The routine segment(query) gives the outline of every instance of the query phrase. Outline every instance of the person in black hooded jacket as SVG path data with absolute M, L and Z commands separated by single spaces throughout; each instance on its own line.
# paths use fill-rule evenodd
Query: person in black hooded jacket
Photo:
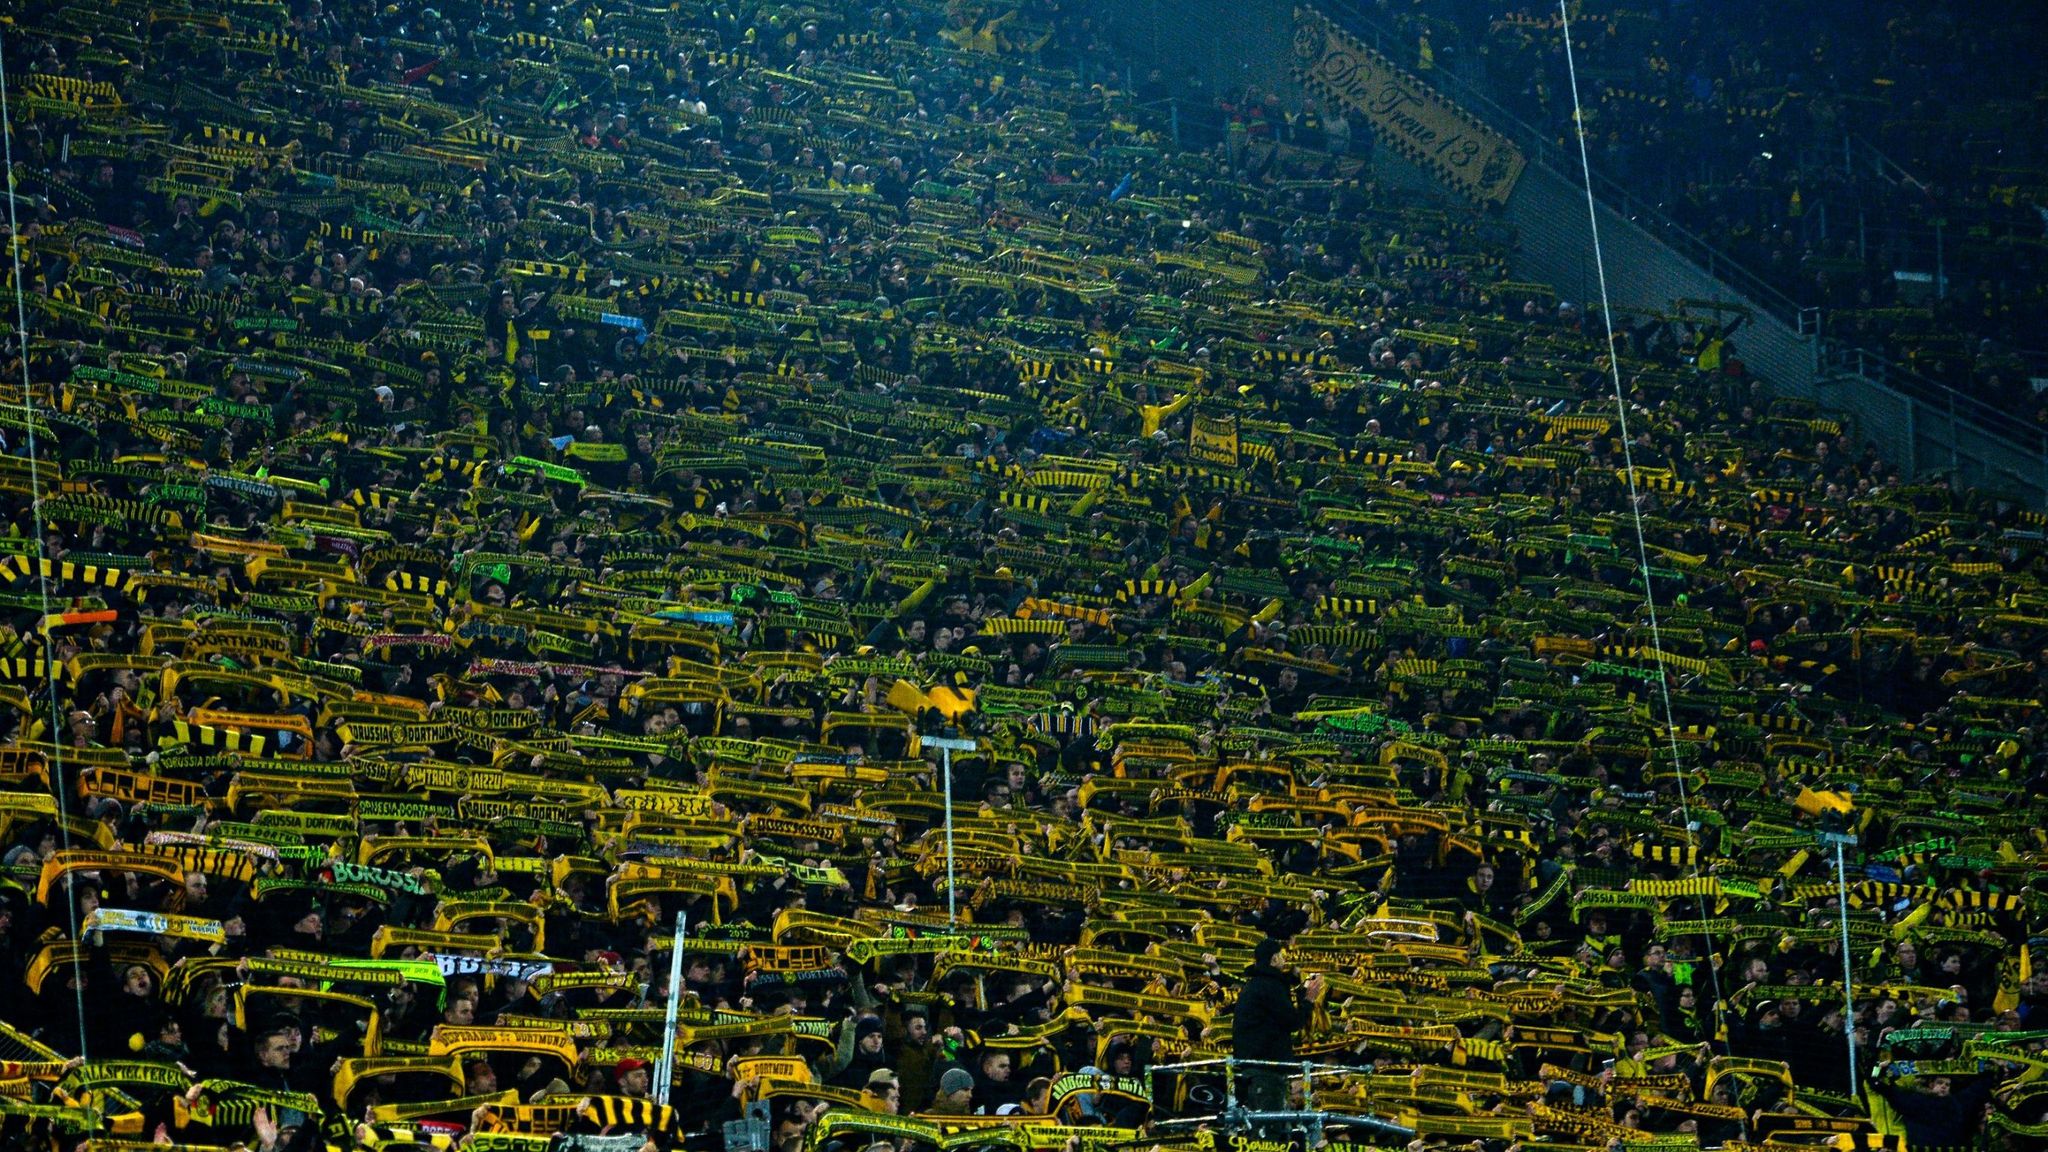
M 1886 1077 L 1873 1078 L 1871 1085 L 1887 1101 L 1903 1123 L 1909 1148 L 1969 1147 L 1982 1120 L 1984 1103 L 1991 1097 L 1996 1080 L 1980 1075 L 1970 1075 L 1962 1085 L 1955 1084 L 1956 1079 L 1942 1074 L 1916 1079 L 1910 1087 L 1896 1081 L 1914 1075 L 1913 1064 L 1893 1062 Z
M 1313 976 L 1305 986 L 1296 984 L 1286 971 L 1281 942 L 1270 937 L 1256 945 L 1253 964 L 1247 969 L 1235 1006 L 1232 1035 L 1233 1056 L 1241 1060 L 1286 1062 L 1295 1059 L 1294 1036 L 1308 1021 L 1311 1007 L 1322 988 L 1321 976 Z M 1279 1069 L 1253 1067 L 1239 1070 L 1240 1093 L 1245 1106 L 1254 1111 L 1278 1110 L 1286 1105 L 1285 1077 Z

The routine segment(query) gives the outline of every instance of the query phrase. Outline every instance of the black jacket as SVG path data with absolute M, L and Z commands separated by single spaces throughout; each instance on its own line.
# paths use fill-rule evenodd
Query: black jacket
M 1976 1127 L 1983 1104 L 1990 1096 L 1994 1085 L 1990 1079 L 1980 1076 L 1964 1081 L 1959 1078 L 1947 1098 L 1912 1090 L 1879 1080 L 1872 1082 L 1904 1123 L 1908 1145 L 1916 1149 L 1967 1145 Z
M 1309 1007 L 1300 989 L 1282 972 L 1270 966 L 1254 966 L 1248 969 L 1235 1006 L 1232 1037 L 1233 1055 L 1241 1059 L 1288 1061 L 1294 1058 L 1294 1035 L 1309 1019 Z

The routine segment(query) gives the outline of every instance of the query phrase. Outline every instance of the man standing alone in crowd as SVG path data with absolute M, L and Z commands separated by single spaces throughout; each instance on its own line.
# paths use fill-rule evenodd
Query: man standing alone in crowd
M 1290 976 L 1280 940 L 1268 938 L 1257 945 L 1236 1003 L 1232 1031 L 1232 1055 L 1240 1061 L 1289 1062 L 1295 1058 L 1294 1035 L 1307 1024 L 1313 1004 L 1324 990 L 1321 975 L 1311 976 L 1305 984 L 1296 984 Z M 1238 1070 L 1238 1090 L 1245 1107 L 1253 1112 L 1284 1109 L 1288 1098 L 1284 1071 L 1278 1068 L 1255 1066 Z

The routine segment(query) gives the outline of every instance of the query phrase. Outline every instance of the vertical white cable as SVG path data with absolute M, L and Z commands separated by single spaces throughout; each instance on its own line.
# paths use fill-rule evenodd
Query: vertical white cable
M 1652 583 L 1628 419 L 1628 406 L 1620 371 L 1583 120 L 1570 29 L 1567 0 L 1559 0 L 1563 37 L 1573 100 L 1575 133 L 1580 152 L 1603 321 L 1630 505 L 1638 549 L 1638 562 L 1665 720 L 1682 815 L 1686 825 L 1686 845 L 1694 879 L 1701 875 L 1680 744 L 1676 736 L 1676 722 L 1662 644 L 1658 610 Z M 1712 981 L 1716 1008 L 1721 1000 L 1721 985 L 1711 959 L 1713 944 L 1711 933 L 1706 934 L 1710 959 L 1706 966 Z M 1703 925 L 1707 918 L 1703 896 L 1695 894 L 1696 907 Z
M 42 488 L 29 358 L 30 352 L 21 255 L 22 239 L 17 216 L 15 171 L 11 144 L 12 136 L 4 37 L 0 37 L 0 159 L 4 159 L 6 174 L 7 214 L 21 367 L 22 407 L 31 492 L 30 534 L 33 539 L 42 614 L 47 619 L 51 606 L 42 519 Z M 62 716 L 55 676 L 48 680 L 52 788 L 58 805 L 60 842 L 66 850 L 71 848 L 67 784 L 62 758 Z M 81 1056 L 89 1058 L 85 1020 L 83 957 L 76 900 L 66 883 L 66 908 L 74 950 L 72 963 Z M 44 659 L 54 663 L 54 649 L 46 629 L 42 635 Z
M 1848 837 L 1838 834 L 1834 842 L 1838 889 L 1838 922 L 1840 929 L 1844 977 L 1845 1031 L 1851 1099 L 1856 1098 L 1860 1087 L 1854 1031 L 1854 989 L 1851 966 L 1851 945 L 1848 921 L 1849 906 L 1846 888 L 1845 847 Z
M 676 916 L 671 943 L 672 951 L 662 1053 L 656 1069 L 653 1091 L 655 1101 L 664 1107 L 670 1103 L 680 1008 L 685 995 L 684 966 L 684 950 L 687 933 L 687 910 L 679 910 Z

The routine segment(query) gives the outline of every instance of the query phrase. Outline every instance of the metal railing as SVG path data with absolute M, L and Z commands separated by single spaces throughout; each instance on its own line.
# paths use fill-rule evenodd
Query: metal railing
M 1216 1126 L 1228 1131 L 1299 1129 L 1307 1134 L 1306 1147 L 1322 1144 L 1326 1127 L 1361 1128 L 1376 1136 L 1404 1140 L 1414 1139 L 1416 1130 L 1379 1117 L 1314 1109 L 1251 1109 L 1244 1106 L 1238 1095 L 1239 1069 L 1285 1070 L 1279 1078 L 1289 1083 L 1301 1081 L 1303 1104 L 1313 1105 L 1315 1078 L 1320 1075 L 1327 1082 L 1346 1076 L 1362 1075 L 1358 1068 L 1303 1061 L 1293 1062 L 1253 1060 L 1230 1057 L 1149 1066 L 1145 1070 L 1154 1100 L 1153 1129 L 1164 1131 Z M 1151 1078 L 1159 1073 L 1213 1075 L 1220 1069 L 1226 1090 L 1220 1112 L 1182 1117 L 1160 1118 L 1157 1103 L 1161 1096 Z
M 1814 337 L 1818 364 L 1835 373 L 1859 375 L 1948 415 L 1952 431 L 1968 424 L 1972 435 L 2004 444 L 2014 452 L 2035 454 L 2048 475 L 2048 433 L 2018 425 L 2013 412 L 1987 403 L 1959 389 L 1902 368 L 1875 351 L 1830 338 L 1823 332 L 1821 310 L 1803 307 L 1728 254 L 1595 170 L 1591 180 L 1595 197 L 1608 208 L 1624 216 L 1715 279 L 1731 286 L 1750 301 L 1800 334 Z M 1540 166 L 1572 186 L 1586 187 L 1575 145 L 1569 149 L 1495 101 L 1488 93 L 1449 70 L 1437 69 L 1427 79 L 1519 145 L 1532 165 Z M 1380 25 L 1356 0 L 1318 0 L 1341 24 L 1399 63 L 1405 38 Z M 1899 176 L 1912 181 L 1911 175 L 1892 163 Z M 1864 148 L 1883 157 L 1865 141 Z
M 1981 426 L 2020 447 L 2048 454 L 2048 430 L 2010 427 L 2016 418 L 2013 413 L 1898 365 L 1879 353 L 1865 348 L 1833 343 L 1825 346 L 1822 365 L 1830 371 L 1853 374 L 1883 385 L 1910 398 L 1946 411 L 1958 419 Z
M 1848 138 L 1847 150 L 1852 172 L 1859 154 L 1868 162 L 1873 173 L 1892 183 L 1911 187 L 1928 195 L 1932 195 L 1928 185 L 1895 161 L 1876 145 L 1860 135 L 1851 133 Z
M 1594 170 L 1593 185 L 1596 198 L 1611 209 L 1632 220 L 1716 278 L 1728 282 L 1789 325 L 1797 324 L 1799 306 L 1790 296 L 1748 270 L 1741 262 L 1680 224 L 1656 206 L 1640 199 L 1628 188 Z M 1549 131 L 1533 126 L 1495 100 L 1490 94 L 1450 70 L 1438 69 L 1431 72 L 1426 81 L 1458 101 L 1521 148 L 1530 163 L 1540 165 L 1576 187 L 1585 187 L 1575 143 L 1555 141 Z M 1397 46 L 1407 39 L 1379 24 L 1356 0 L 1317 0 L 1327 12 L 1342 14 L 1339 22 L 1397 63 L 1403 63 Z
M 1999 455 L 2033 455 L 2038 465 L 2025 470 L 2048 478 L 2048 436 L 2019 422 L 2012 411 L 1992 405 L 1949 384 L 1933 380 L 1892 363 L 1879 352 L 1828 335 L 1823 309 L 1805 306 L 1749 268 L 1747 263 L 1682 225 L 1657 206 L 1595 169 L 1592 174 L 1593 193 L 1603 207 L 1625 218 L 1698 271 L 1732 289 L 1758 311 L 1785 325 L 1793 334 L 1811 341 L 1813 370 L 1806 380 L 1784 382 L 1800 389 L 1817 376 L 1860 377 L 1908 399 L 1928 416 L 1928 427 L 1943 425 L 1969 439 L 1981 439 Z M 1446 67 L 1429 72 L 1426 80 L 1520 146 L 1531 165 L 1573 188 L 1586 186 L 1575 143 L 1531 124 L 1493 98 L 1482 86 Z M 1402 66 L 1412 65 L 1413 38 L 1385 27 L 1359 0 L 1313 0 L 1334 21 Z M 1167 111 L 1188 142 L 1212 142 L 1220 131 L 1217 110 L 1182 98 L 1151 102 Z M 2048 363 L 2022 354 L 2030 374 L 2048 373 Z M 2048 480 L 2027 483 L 2048 498 Z M 1848 161 L 1873 163 L 1867 154 Z M 1861 141 L 1857 152 L 1875 152 Z
M 1862 387 L 1892 394 L 1910 410 L 1903 433 L 1908 441 L 1922 440 L 1919 430 L 1925 430 L 1924 441 L 1905 444 L 1906 460 L 1894 460 L 1914 473 L 1947 468 L 1965 482 L 1995 495 L 2018 497 L 2037 507 L 2048 506 L 2048 429 L 2028 425 L 2011 412 L 1925 378 L 1869 350 L 1829 345 L 1823 368 L 1837 377 L 1854 377 Z

